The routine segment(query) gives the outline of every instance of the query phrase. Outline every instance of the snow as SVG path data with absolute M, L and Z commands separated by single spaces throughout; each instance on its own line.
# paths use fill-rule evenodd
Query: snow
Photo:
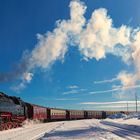
M 131 125 L 139 127 L 140 125 L 140 113 L 132 113 L 128 115 L 126 115 L 122 113 L 117 113 L 119 114 L 115 114 L 110 116 L 106 119 L 105 120 L 109 122 L 117 123 L 125 125 Z
M 108 118 L 113 119 L 123 118 L 127 118 L 127 115 L 122 113 L 116 113 L 118 114 L 113 114 L 108 116 Z
M 112 119 L 120 119 L 118 118 L 128 119 L 135 118 L 140 119 L 140 112 L 134 113 L 136 112 L 132 113 L 131 113 L 127 115 L 123 113 L 119 113 L 113 114 L 108 116 L 107 118 Z
M 121 124 L 126 125 L 133 125 L 140 126 L 140 119 L 135 118 L 129 119 L 125 119 L 121 118 L 119 119 L 104 119 L 107 121 Z
M 45 132 L 48 132 L 52 130 L 56 127 L 60 125 L 61 123 L 61 122 L 45 123 L 39 123 L 35 124 L 31 122 L 28 124 L 27 124 L 20 128 L 10 129 L 12 130 L 1 131 L 0 134 L 0 140 L 35 140 L 40 137 L 44 135 Z
M 140 112 L 136 113 L 132 113 L 130 114 L 125 118 L 128 119 L 135 118 L 140 119 Z
M 140 119 L 135 118 L 127 119 L 119 118 L 121 119 L 107 119 L 103 120 L 91 119 L 79 120 L 67 121 L 55 122 L 43 123 L 39 123 L 35 124 L 31 122 L 27 123 L 23 127 L 10 130 L 8 130 L 0 132 L 0 140 L 140 140 Z
M 47 133 L 41 138 L 39 140 L 71 140 L 122 140 L 121 138 L 102 128 L 99 126 L 101 125 L 99 120 L 92 119 L 90 120 L 80 120 L 72 121 L 62 122 L 64 123 L 52 131 L 48 133 Z

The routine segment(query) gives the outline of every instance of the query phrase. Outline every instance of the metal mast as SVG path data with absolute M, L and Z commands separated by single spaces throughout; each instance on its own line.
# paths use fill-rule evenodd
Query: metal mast
M 127 114 L 128 112 L 128 100 L 127 102 Z
M 137 109 L 137 93 L 135 91 L 135 98 L 136 110 L 136 114 L 138 110 Z

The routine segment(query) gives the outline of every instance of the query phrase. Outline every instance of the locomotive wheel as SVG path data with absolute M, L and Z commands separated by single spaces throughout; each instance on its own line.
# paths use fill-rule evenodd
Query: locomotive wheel
M 6 124 L 5 125 L 4 123 L 3 130 L 7 130 L 8 128 Z
M 11 129 L 12 127 L 12 123 L 8 123 L 8 129 Z
M 14 128 L 17 128 L 18 126 L 18 124 L 16 123 L 14 123 Z
M 16 123 L 14 123 L 13 126 L 13 128 L 16 128 Z

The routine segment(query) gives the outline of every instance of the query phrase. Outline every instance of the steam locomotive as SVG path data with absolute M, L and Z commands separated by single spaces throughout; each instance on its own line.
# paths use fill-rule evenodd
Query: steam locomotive
M 50 108 L 37 105 L 28 103 L 21 100 L 19 97 L 9 96 L 2 92 L 0 92 L 0 131 L 18 127 L 22 126 L 22 124 L 26 119 L 33 120 L 38 120 L 43 122 L 54 121 L 66 120 L 81 119 L 91 119 L 89 118 L 103 119 L 107 117 L 107 115 L 115 114 L 119 112 L 120 111 L 102 111 L 84 110 L 69 110 L 54 108 Z M 128 112 L 123 112 L 126 113 Z
M 26 119 L 25 113 L 26 109 L 25 103 L 19 98 L 13 96 L 9 96 L 1 92 L 0 93 L 0 130 L 6 129 L 10 129 L 11 128 L 20 126 L 22 122 Z

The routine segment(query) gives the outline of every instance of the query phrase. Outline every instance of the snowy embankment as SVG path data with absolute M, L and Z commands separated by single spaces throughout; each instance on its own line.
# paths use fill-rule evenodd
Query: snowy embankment
M 132 130 L 140 133 L 140 113 L 132 113 L 128 115 L 126 115 L 122 113 L 117 113 L 119 114 L 114 114 L 109 116 L 108 118 L 103 121 L 100 122 L 103 124 L 115 126 L 126 129 Z
M 24 126 L 20 128 L 10 129 L 12 130 L 1 131 L 0 134 L 0 140 L 35 140 L 39 138 L 45 134 L 47 131 L 47 133 L 58 127 L 58 126 L 62 124 L 62 122 L 54 122 L 52 123 L 46 123 L 32 124 L 32 123 L 24 125 Z
M 138 125 L 137 128 L 133 127 L 135 125 L 130 125 L 126 124 L 128 125 L 124 124 L 121 124 L 117 122 L 113 123 L 115 122 L 112 122 L 112 120 L 107 120 L 109 121 L 101 121 L 101 124 L 104 126 L 102 127 L 109 131 L 126 140 L 140 140 L 140 133 L 138 129 L 139 128 L 140 128 Z M 131 123 L 131 120 L 130 121 Z
M 125 119 L 121 118 L 122 119 L 107 119 L 103 121 L 101 121 L 101 123 L 107 125 L 111 125 L 126 129 L 135 131 L 136 132 L 140 133 L 140 120 L 136 118 L 129 119 Z
M 65 122 L 59 127 L 48 133 L 47 133 L 41 138 L 39 140 L 79 140 L 140 140 L 140 123 L 139 122 L 140 120 L 136 119 L 135 122 L 134 119 L 131 123 L 132 118 L 128 121 L 126 121 L 126 123 L 119 123 L 118 119 L 110 120 L 112 119 L 100 120 L 92 119 L 90 120 L 85 120 L 69 121 Z M 139 124 L 139 127 L 137 124 L 137 128 L 131 126 L 136 126 L 132 123 L 136 122 L 135 123 Z M 126 124 L 128 122 L 130 123 Z M 137 131 L 137 132 L 135 131 L 136 129 Z

